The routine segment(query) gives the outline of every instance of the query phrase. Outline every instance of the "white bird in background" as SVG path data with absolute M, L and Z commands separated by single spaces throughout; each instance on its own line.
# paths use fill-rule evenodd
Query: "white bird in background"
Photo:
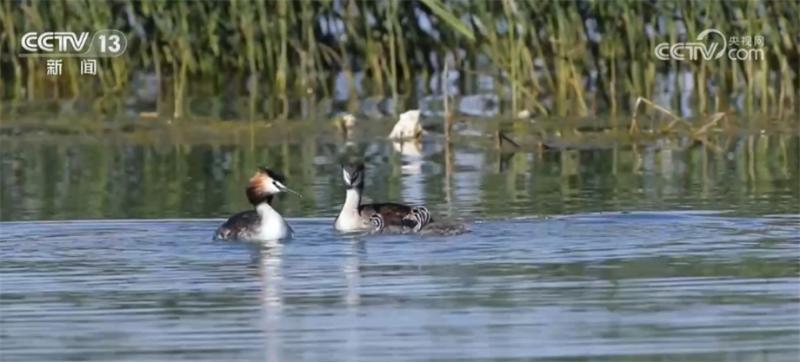
M 355 116 L 349 113 L 346 113 L 337 119 L 337 123 L 339 128 L 345 139 L 349 138 L 352 131 L 357 123 L 357 120 Z
M 394 150 L 399 153 L 409 158 L 408 162 L 415 161 L 419 161 L 423 156 L 422 151 L 422 147 L 421 143 L 417 139 L 412 141 L 394 141 L 392 142 Z
M 404 140 L 415 139 L 421 136 L 422 132 L 422 128 L 420 122 L 420 110 L 411 110 L 401 114 L 399 119 L 390 133 L 388 138 L 395 140 Z
M 341 118 L 341 124 L 343 128 L 348 129 L 348 130 L 353 128 L 356 124 L 357 120 L 355 116 L 349 113 L 345 113 Z

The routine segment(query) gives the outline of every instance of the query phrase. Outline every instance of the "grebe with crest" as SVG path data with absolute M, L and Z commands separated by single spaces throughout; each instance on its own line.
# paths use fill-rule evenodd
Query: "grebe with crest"
M 380 232 L 388 230 L 419 232 L 425 226 L 433 220 L 427 208 L 421 206 L 415 207 L 394 203 L 361 204 L 364 185 L 364 163 L 356 163 L 343 166 L 343 177 L 346 188 L 346 198 L 341 210 L 334 223 L 335 230 L 346 232 L 367 231 Z
M 247 198 L 255 209 L 241 212 L 232 216 L 215 231 L 215 239 L 226 240 L 276 240 L 292 238 L 292 229 L 283 218 L 271 205 L 272 200 L 275 195 L 282 192 L 290 192 L 301 197 L 303 196 L 285 186 L 285 176 L 265 167 L 260 167 L 250 179 L 246 191 Z

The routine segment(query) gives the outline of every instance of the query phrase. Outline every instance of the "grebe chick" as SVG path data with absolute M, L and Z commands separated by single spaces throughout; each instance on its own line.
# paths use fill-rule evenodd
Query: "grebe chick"
M 250 179 L 246 191 L 247 198 L 255 209 L 241 212 L 232 216 L 218 228 L 215 234 L 215 239 L 226 240 L 276 240 L 292 238 L 292 229 L 278 212 L 272 208 L 271 201 L 276 194 L 283 192 L 290 192 L 302 197 L 301 195 L 285 186 L 285 179 L 281 174 L 261 166 Z
M 364 185 L 364 163 L 357 163 L 343 166 L 343 176 L 346 189 L 346 198 L 341 210 L 334 223 L 335 230 L 346 232 L 397 230 L 418 232 L 426 225 L 433 221 L 431 215 L 425 207 L 415 207 L 394 203 L 361 204 Z

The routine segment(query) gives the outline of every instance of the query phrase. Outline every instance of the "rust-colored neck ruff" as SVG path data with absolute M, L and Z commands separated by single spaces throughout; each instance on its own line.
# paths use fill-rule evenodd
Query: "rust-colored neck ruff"
M 272 195 L 268 193 L 266 185 L 268 181 L 266 176 L 262 172 L 257 172 L 249 181 L 249 183 L 246 189 L 246 194 L 248 199 L 251 204 L 255 206 L 264 202 L 271 203 L 272 199 Z

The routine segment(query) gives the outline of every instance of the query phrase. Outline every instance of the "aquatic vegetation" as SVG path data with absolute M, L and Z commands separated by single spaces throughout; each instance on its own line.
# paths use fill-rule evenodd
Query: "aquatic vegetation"
M 346 110 L 355 110 L 359 94 L 391 97 L 391 113 L 417 106 L 400 102 L 448 89 L 432 79 L 447 78 L 446 65 L 459 74 L 457 85 L 463 94 L 478 92 L 480 77 L 490 77 L 503 101 L 504 113 L 513 114 L 523 110 L 562 116 L 630 112 L 637 97 L 656 99 L 665 87 L 673 90 L 664 102 L 674 109 L 691 108 L 695 114 L 723 112 L 734 109 L 749 113 L 776 113 L 782 118 L 795 113 L 798 96 L 798 43 L 795 35 L 800 33 L 800 3 L 789 1 L 630 2 L 626 1 L 450 1 L 438 0 L 373 2 L 349 0 L 273 2 L 233 1 L 229 2 L 109 1 L 4 2 L 0 14 L 0 70 L 2 77 L 0 96 L 14 105 L 23 100 L 89 98 L 98 100 L 94 107 L 118 108 L 122 102 L 112 100 L 131 93 L 137 74 L 153 74 L 158 81 L 156 112 L 182 119 L 190 96 L 248 94 L 251 119 L 263 113 L 267 118 L 284 117 L 314 109 L 319 100 L 335 98 L 334 79 L 341 75 L 347 81 Z M 78 76 L 76 59 L 66 59 L 62 77 L 46 77 L 39 59 L 18 57 L 20 33 L 55 29 L 119 29 L 127 33 L 129 48 L 123 57 L 101 60 L 98 78 Z M 738 61 L 724 57 L 710 61 L 656 60 L 653 49 L 661 42 L 693 41 L 706 28 L 714 28 L 733 37 L 763 36 L 764 60 Z

